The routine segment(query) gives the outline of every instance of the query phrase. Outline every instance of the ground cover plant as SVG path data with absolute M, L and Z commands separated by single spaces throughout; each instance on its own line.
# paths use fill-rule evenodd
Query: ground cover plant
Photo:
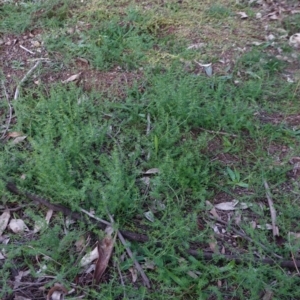
M 0 1 L 1 100 L 0 105 L 1 134 L 0 151 L 0 194 L 1 198 L 0 229 L 1 299 L 291 299 L 300 299 L 299 280 L 300 256 L 299 225 L 299 155 L 300 124 L 299 105 L 299 5 L 297 1 L 145 1 L 90 1 Z

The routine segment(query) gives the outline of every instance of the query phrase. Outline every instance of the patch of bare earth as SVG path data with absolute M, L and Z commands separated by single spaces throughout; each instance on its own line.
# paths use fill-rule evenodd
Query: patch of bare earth
M 32 67 L 36 61 L 41 60 L 43 66 L 41 72 L 33 74 L 29 81 L 33 81 L 35 85 L 45 84 L 46 86 L 55 83 L 66 82 L 73 75 L 80 74 L 74 81 L 86 91 L 95 90 L 111 96 L 123 98 L 126 94 L 126 89 L 141 79 L 142 73 L 138 71 L 134 72 L 125 71 L 118 67 L 108 71 L 102 71 L 94 69 L 87 60 L 79 57 L 74 59 L 71 64 L 65 65 L 60 54 L 49 54 L 44 47 L 40 31 L 37 30 L 32 32 L 28 32 L 20 36 L 8 35 L 3 37 L 4 44 L 1 46 L 0 55 L 0 63 L 5 79 L 5 83 L 8 93 L 12 94 L 18 83 Z

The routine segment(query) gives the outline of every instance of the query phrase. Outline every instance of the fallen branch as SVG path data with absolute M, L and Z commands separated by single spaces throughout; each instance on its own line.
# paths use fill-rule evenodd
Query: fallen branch
M 17 195 L 23 195 L 25 196 L 36 203 L 41 204 L 53 210 L 54 211 L 61 212 L 65 215 L 76 220 L 80 220 L 84 221 L 83 217 L 80 213 L 74 212 L 68 208 L 62 205 L 57 204 L 53 204 L 51 203 L 47 200 L 38 196 L 25 191 L 24 192 L 20 191 L 14 183 L 10 182 L 9 182 L 7 183 L 6 184 L 6 188 L 11 192 Z M 129 231 L 124 230 L 120 230 L 120 231 L 124 237 L 132 241 L 141 242 L 145 242 L 149 241 L 149 239 L 147 235 L 137 233 Z M 88 213 L 90 217 L 94 218 L 97 222 L 99 227 L 104 230 L 109 222 L 106 221 L 96 217 Z M 81 209 L 82 213 L 86 210 Z
M 191 249 L 187 250 L 188 254 L 198 258 L 202 258 L 206 260 L 210 260 L 214 258 L 217 258 L 221 260 L 232 261 L 239 263 L 247 263 L 252 262 L 258 264 L 278 265 L 282 267 L 294 269 L 296 268 L 300 268 L 300 260 L 283 260 L 281 256 L 274 254 L 277 258 L 277 260 L 271 259 L 248 258 L 242 257 L 242 258 L 235 255 L 217 254 L 205 251 L 200 251 L 196 249 Z M 17 188 L 15 184 L 10 182 L 6 184 L 6 188 L 11 192 L 17 195 L 24 195 L 29 199 L 40 204 L 44 205 L 49 208 L 53 209 L 55 211 L 59 211 L 77 220 L 84 220 L 81 214 L 73 212 L 68 208 L 64 206 L 60 205 L 52 204 L 48 201 L 40 197 L 27 192 L 22 192 Z M 131 241 L 138 242 L 145 242 L 149 241 L 149 237 L 147 235 L 128 231 L 120 230 L 121 234 L 126 238 Z M 237 234 L 252 242 L 255 242 L 240 231 L 233 228 L 229 228 Z M 107 225 L 102 223 L 98 218 L 93 216 L 101 229 L 105 229 Z M 229 225 L 227 222 L 213 218 L 216 221 L 228 226 Z M 269 251 L 265 246 L 257 242 L 255 243 L 264 249 L 264 250 Z M 105 222 L 110 224 L 109 222 L 105 221 Z

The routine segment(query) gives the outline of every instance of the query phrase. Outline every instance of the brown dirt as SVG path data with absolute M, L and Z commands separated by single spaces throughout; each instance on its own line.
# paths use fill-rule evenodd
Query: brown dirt
M 36 30 L 33 32 L 27 32 L 19 36 L 13 35 L 7 35 L 3 37 L 4 44 L 0 48 L 0 66 L 2 67 L 3 73 L 6 79 L 5 85 L 8 92 L 11 96 L 17 84 L 21 80 L 34 64 L 37 60 L 43 58 L 43 68 L 40 74 L 36 73 L 30 78 L 36 84 L 43 84 L 47 85 L 67 80 L 72 75 L 80 73 L 80 77 L 76 83 L 87 91 L 95 90 L 110 96 L 122 98 L 126 95 L 126 89 L 141 79 L 142 75 L 141 71 L 131 72 L 124 71 L 120 67 L 116 67 L 112 70 L 106 71 L 100 71 L 92 68 L 87 60 L 79 57 L 74 59 L 69 65 L 65 65 L 60 54 L 55 54 L 49 55 L 45 49 L 41 37 L 41 30 Z M 53 64 L 60 65 L 60 70 L 58 71 L 52 68 Z

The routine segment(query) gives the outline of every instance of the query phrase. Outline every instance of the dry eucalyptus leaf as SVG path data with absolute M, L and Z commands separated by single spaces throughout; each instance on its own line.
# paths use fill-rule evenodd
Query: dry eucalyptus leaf
M 144 268 L 153 270 L 157 267 L 155 267 L 155 263 L 153 261 L 147 260 L 146 260 L 143 266 Z
M 21 132 L 10 132 L 10 134 L 9 132 L 7 136 L 11 138 L 15 138 L 23 135 L 23 133 Z
M 79 79 L 79 78 L 81 74 L 81 71 L 80 73 L 70 76 L 69 78 L 61 82 L 63 83 L 67 83 L 72 82 L 78 79 Z
M 273 298 L 274 293 L 270 290 L 266 290 L 265 293 L 265 294 L 262 299 L 263 300 L 272 300 Z
M 159 173 L 159 169 L 157 168 L 152 168 L 143 173 L 144 175 L 148 175 L 155 174 Z
M 134 267 L 130 267 L 132 268 L 129 268 L 129 270 L 132 276 L 132 281 L 134 284 L 137 280 L 137 274 L 138 276 L 137 271 Z
M 109 236 L 106 236 L 102 241 L 98 243 L 98 250 L 99 256 L 96 265 L 94 275 L 94 279 L 96 284 L 99 283 L 108 265 L 108 263 L 111 257 L 114 246 L 116 236 L 113 238 Z
M 150 211 L 146 212 L 145 211 L 144 215 L 148 221 L 149 220 L 150 222 L 154 222 L 154 214 Z
M 231 210 L 246 209 L 251 205 L 244 203 L 239 203 L 239 201 L 238 200 L 234 200 L 230 202 L 225 202 L 217 204 L 214 207 L 220 210 L 227 211 Z
M 35 223 L 33 232 L 36 233 L 40 231 L 42 229 L 46 228 L 46 227 L 49 223 L 53 213 L 53 210 L 49 209 L 47 212 L 45 219 L 46 220 L 41 219 L 36 221 Z
M 22 278 L 23 277 L 24 277 L 30 274 L 30 270 L 26 270 L 28 271 L 19 271 L 18 275 L 16 277 L 15 275 L 14 285 L 14 289 L 18 288 L 20 285 Z
M 198 44 L 194 44 L 190 45 L 187 49 L 189 50 L 194 49 L 196 50 L 204 47 L 205 46 L 207 45 L 204 43 L 196 43 Z
M 149 186 L 150 184 L 150 177 L 142 177 L 141 180 L 145 185 Z
M 80 266 L 85 266 L 89 264 L 93 261 L 99 257 L 98 247 L 95 247 L 91 252 L 87 254 L 82 258 L 80 262 Z
M 64 299 L 64 295 L 68 293 L 68 291 L 62 284 L 56 283 L 55 284 L 49 291 L 47 295 L 47 300 L 62 300 Z
M 289 39 L 289 45 L 294 48 L 298 48 L 296 49 L 300 48 L 300 33 L 296 33 L 292 35 Z
M 9 228 L 15 233 L 21 233 L 19 232 L 29 231 L 28 227 L 26 225 L 22 219 L 12 219 L 9 224 Z
M 296 14 L 300 13 L 300 10 L 291 10 L 291 14 Z
M 84 247 L 85 243 L 85 238 L 86 237 L 82 236 L 75 242 L 76 252 L 80 252 Z
M 296 240 L 300 241 L 300 233 L 289 232 L 289 237 L 291 237 L 295 239 Z
M 210 211 L 210 212 L 213 216 L 214 217 L 217 219 L 221 218 L 220 217 L 217 212 L 215 208 L 213 207 Z
M 188 271 L 187 274 L 188 275 L 194 279 L 198 279 L 199 276 L 195 273 L 192 271 Z
M 2 235 L 6 228 L 8 224 L 8 222 L 10 218 L 10 212 L 9 210 L 5 210 L 0 217 L 0 236 Z
M 12 142 L 13 145 L 15 145 L 21 142 L 27 138 L 27 136 L 19 136 L 15 138 Z
M 248 16 L 245 12 L 237 12 L 238 16 L 239 14 L 241 19 L 245 19 L 249 17 Z
M 210 239 L 209 243 L 210 249 L 213 251 L 211 252 L 218 253 L 219 253 L 218 245 L 216 240 L 213 235 L 210 237 Z

